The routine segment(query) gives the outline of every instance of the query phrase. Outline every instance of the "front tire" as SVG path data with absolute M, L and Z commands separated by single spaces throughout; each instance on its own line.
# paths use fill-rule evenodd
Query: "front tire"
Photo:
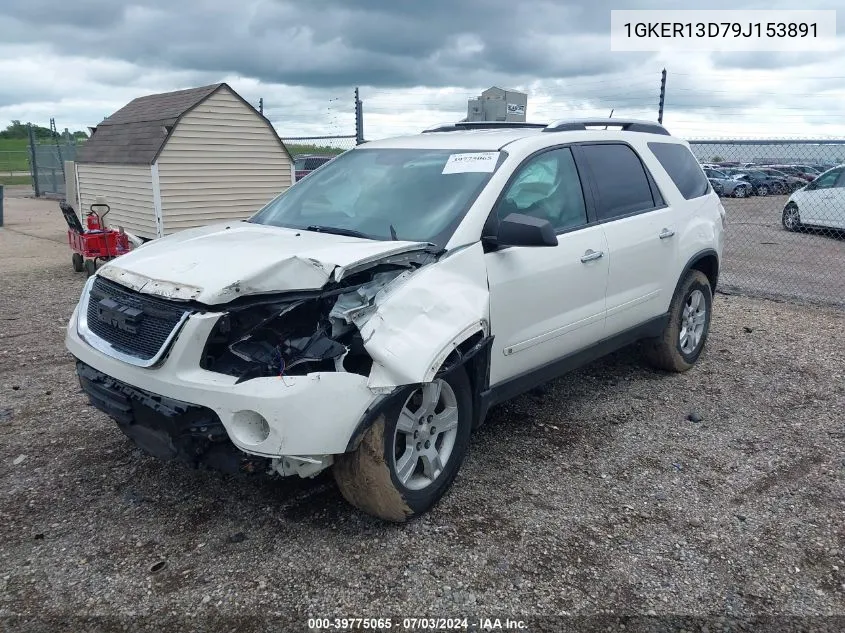
M 746 187 L 744 186 L 738 186 L 734 191 L 734 197 L 737 198 L 745 198 L 747 194 Z
M 450 487 L 466 455 L 471 432 L 472 404 L 470 382 L 463 368 L 458 368 L 447 375 L 403 393 L 396 406 L 388 407 L 365 433 L 359 445 L 354 451 L 338 457 L 333 468 L 334 477 L 343 496 L 352 505 L 369 514 L 388 521 L 403 522 L 424 513 L 437 503 Z
M 73 253 L 72 258 L 72 262 L 73 268 L 75 272 L 82 272 L 84 268 L 83 265 L 83 256 L 79 253 Z
M 690 270 L 684 278 L 672 299 L 669 310 L 669 321 L 663 333 L 660 337 L 646 341 L 644 347 L 646 358 L 652 366 L 658 369 L 674 372 L 685 372 L 694 366 L 704 348 L 709 331 L 712 308 L 712 290 L 707 276 L 699 270 Z
M 788 231 L 794 232 L 800 230 L 801 226 L 801 220 L 799 211 L 797 205 L 794 203 L 790 203 L 783 209 L 782 219 L 782 223 L 785 229 Z
M 768 186 L 764 185 L 759 185 L 756 190 L 756 194 L 759 196 L 764 197 L 768 195 L 769 191 L 769 190 Z

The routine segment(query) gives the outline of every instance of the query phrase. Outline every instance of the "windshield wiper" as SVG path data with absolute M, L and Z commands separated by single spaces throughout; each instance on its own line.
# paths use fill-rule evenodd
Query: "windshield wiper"
M 362 232 L 350 229 L 320 225 L 308 225 L 305 230 L 317 232 L 333 234 L 368 239 L 372 240 L 372 237 Z

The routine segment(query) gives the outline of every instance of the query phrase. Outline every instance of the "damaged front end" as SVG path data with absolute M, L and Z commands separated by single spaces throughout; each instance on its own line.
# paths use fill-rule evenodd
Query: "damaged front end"
M 255 297 L 231 306 L 220 318 L 209 336 L 200 363 L 203 369 L 236 377 L 238 383 L 261 377 L 303 376 L 311 373 L 331 371 L 356 373 L 365 376 L 370 373 L 373 362 L 365 348 L 361 333 L 355 324 L 375 309 L 373 303 L 375 296 L 389 284 L 408 274 L 423 262 L 416 261 L 414 266 L 389 266 L 361 272 L 344 279 L 344 285 L 315 292 L 295 293 L 275 298 Z
M 193 302 L 191 315 L 153 370 L 136 367 L 98 352 L 70 328 L 67 340 L 70 351 L 98 374 L 77 370 L 93 404 L 115 418 L 126 433 L 149 452 L 166 459 L 178 459 L 198 465 L 224 461 L 229 470 L 261 470 L 285 475 L 313 476 L 332 464 L 335 456 L 351 450 L 373 419 L 373 413 L 410 386 L 431 382 L 436 372 L 464 364 L 489 342 L 488 295 L 482 249 L 478 244 L 449 253 L 418 251 L 332 271 L 332 279 L 319 289 L 245 295 L 220 306 Z M 478 359 L 468 371 L 474 390 L 480 393 L 486 384 L 486 363 Z

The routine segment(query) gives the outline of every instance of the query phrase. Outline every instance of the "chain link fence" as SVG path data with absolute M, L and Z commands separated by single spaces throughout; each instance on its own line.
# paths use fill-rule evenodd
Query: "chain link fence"
M 45 143 L 32 146 L 33 157 L 31 161 L 31 169 L 34 190 L 37 196 L 47 195 L 65 196 L 65 184 L 64 161 L 75 161 L 78 147 L 76 143 Z
M 726 243 L 719 283 L 724 291 L 781 299 L 845 305 L 845 140 L 690 140 L 691 149 L 701 163 L 715 190 L 722 196 L 727 215 Z
M 345 151 L 353 148 L 356 144 L 356 135 L 329 136 L 310 136 L 282 137 L 283 142 L 293 157 L 318 154 L 331 155 L 337 155 Z

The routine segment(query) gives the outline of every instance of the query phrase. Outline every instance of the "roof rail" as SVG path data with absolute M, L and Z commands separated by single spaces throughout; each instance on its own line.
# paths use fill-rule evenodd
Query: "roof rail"
M 575 119 L 554 121 L 544 128 L 543 132 L 553 132 L 586 130 L 590 126 L 620 127 L 623 131 L 655 134 L 671 136 L 670 134 L 661 124 L 643 120 L 628 120 L 607 118 L 609 119 Z
M 498 121 L 478 121 L 474 122 L 462 121 L 452 123 L 448 123 L 436 125 L 423 130 L 424 133 L 479 129 L 498 129 L 521 128 L 547 128 L 545 123 L 516 122 Z

